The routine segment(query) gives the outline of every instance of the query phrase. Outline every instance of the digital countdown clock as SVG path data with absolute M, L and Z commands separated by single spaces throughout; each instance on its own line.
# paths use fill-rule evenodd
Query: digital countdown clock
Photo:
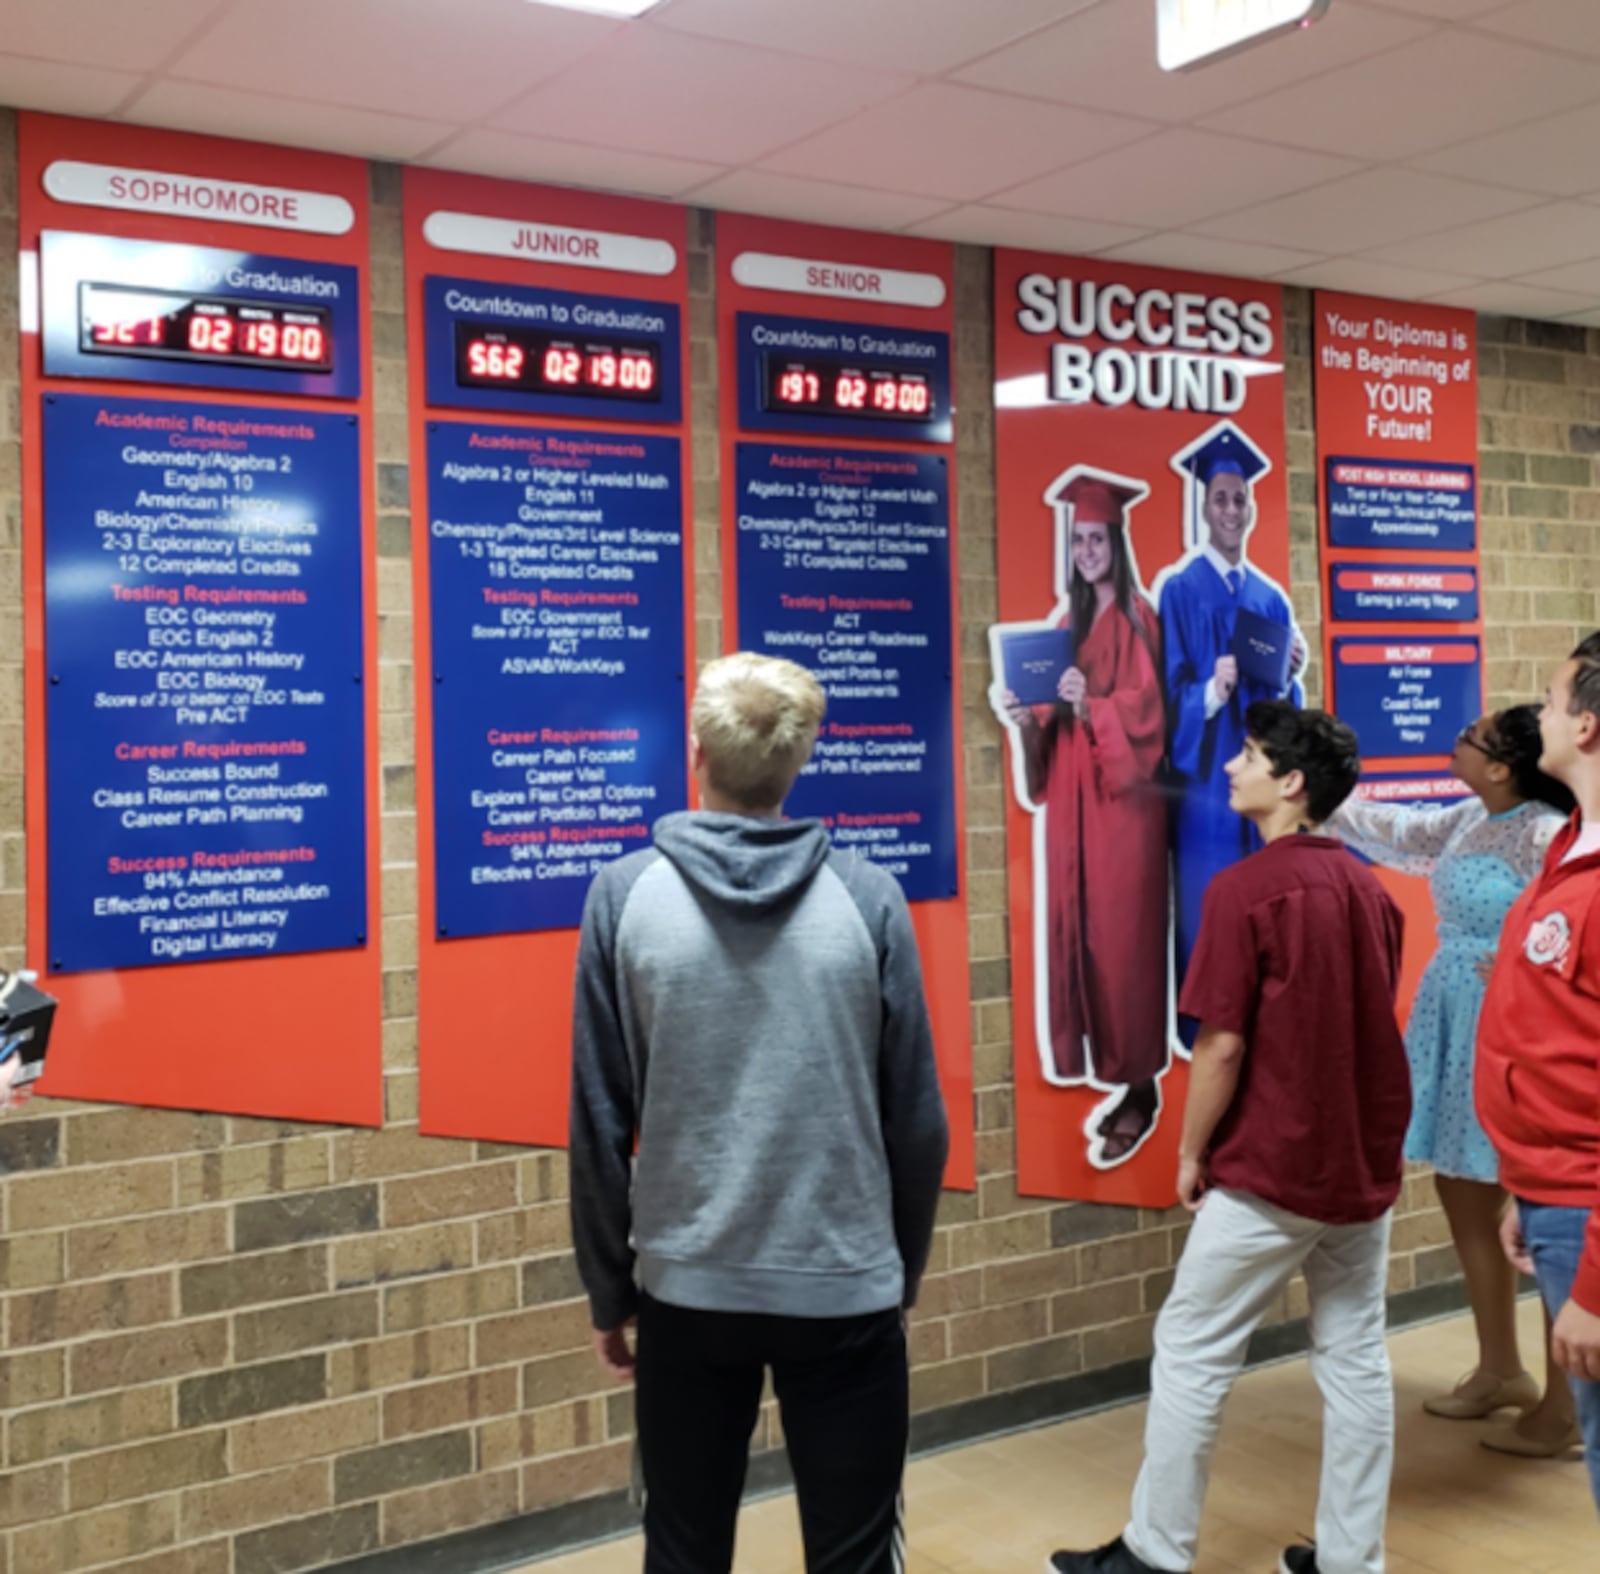
M 898 443 L 947 443 L 952 440 L 953 406 L 948 333 L 913 325 L 867 326 L 857 322 L 739 311 L 735 316 L 737 413 L 739 430 L 823 437 L 841 436 Z
M 632 403 L 658 404 L 662 396 L 662 365 L 657 344 L 604 337 L 458 320 L 455 324 L 456 380 L 459 386 Z
M 331 314 L 325 307 L 289 306 L 264 301 L 86 282 L 80 284 L 79 347 L 85 354 L 188 361 L 305 373 L 333 373 Z
M 771 352 L 764 357 L 763 404 L 766 411 L 807 413 L 926 423 L 937 414 L 933 387 L 927 375 L 901 368 L 822 358 L 799 358 Z

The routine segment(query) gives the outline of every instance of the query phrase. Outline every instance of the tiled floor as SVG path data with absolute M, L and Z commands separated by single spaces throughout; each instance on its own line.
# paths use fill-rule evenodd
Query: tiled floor
M 1579 1455 L 1548 1463 L 1502 1458 L 1476 1446 L 1482 1425 L 1434 1420 L 1419 1411 L 1424 1395 L 1448 1386 L 1474 1362 L 1469 1322 L 1462 1320 L 1404 1331 L 1392 1339 L 1399 1404 L 1399 1450 L 1389 1530 L 1391 1574 L 1600 1574 L 1600 1529 Z M 1140 1453 L 1143 1406 L 1134 1406 L 917 1460 L 907 1474 L 909 1574 L 1035 1574 L 1056 1545 L 1092 1545 L 1120 1531 Z M 1233 1397 L 1219 1448 L 1197 1574 L 1271 1574 L 1282 1546 L 1312 1524 L 1318 1468 L 1319 1401 L 1306 1365 L 1298 1362 L 1247 1374 Z M 798 1574 L 802 1567 L 792 1499 L 787 1495 L 747 1508 L 742 1519 L 736 1574 Z M 639 1574 L 641 1542 L 635 1537 L 531 1565 L 524 1574 Z M 1537 1349 L 1539 1313 L 1531 1302 L 1523 1305 L 1525 1350 Z

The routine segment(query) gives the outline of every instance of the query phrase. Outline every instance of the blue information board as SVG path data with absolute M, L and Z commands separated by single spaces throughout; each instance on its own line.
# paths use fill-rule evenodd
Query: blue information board
M 428 452 L 437 920 L 440 936 L 457 937 L 575 927 L 593 875 L 608 862 L 648 845 L 652 821 L 687 806 L 681 447 L 678 438 L 440 423 L 429 424 Z
M 958 894 L 952 695 L 951 602 L 947 465 L 942 455 L 741 444 L 737 451 L 737 610 L 739 647 L 796 661 L 816 674 L 828 695 L 828 712 L 817 747 L 786 805 L 789 814 L 826 819 L 836 847 L 854 847 L 898 876 L 909 900 L 943 899 Z
M 361 444 L 353 415 L 49 394 L 43 420 L 49 952 L 52 971 L 73 971 L 348 947 L 364 943 L 367 918 Z
M 583 419 L 676 425 L 682 418 L 682 381 L 679 307 L 670 303 L 430 275 L 424 282 L 427 402 L 430 406 Z
M 1479 576 L 1476 566 L 1438 566 L 1410 563 L 1374 564 L 1334 564 L 1330 571 L 1332 617 L 1337 621 L 1368 622 L 1474 622 L 1479 614 Z
M 1459 730 L 1482 713 L 1481 649 L 1477 638 L 1453 637 L 1439 639 L 1343 637 L 1333 640 L 1334 692 L 1337 714 L 1359 733 L 1362 755 L 1371 758 L 1406 758 L 1450 755 Z
M 1438 462 L 1405 462 L 1330 456 L 1325 469 L 1330 541 L 1336 547 L 1470 551 L 1476 546 L 1476 471 L 1474 465 Z
M 359 274 L 355 267 L 235 251 L 65 232 L 45 232 L 41 241 L 44 370 L 46 375 L 339 399 L 358 399 L 362 386 Z
M 950 443 L 953 429 L 949 335 L 938 331 L 741 312 L 736 321 L 739 430 L 900 442 Z M 878 409 L 879 399 L 893 408 Z

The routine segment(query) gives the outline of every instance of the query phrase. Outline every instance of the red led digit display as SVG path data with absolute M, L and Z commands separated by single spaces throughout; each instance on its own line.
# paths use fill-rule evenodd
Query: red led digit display
M 660 402 L 660 351 L 656 345 L 460 321 L 456 323 L 456 377 L 459 386 L 632 402 Z
M 84 283 L 80 293 L 80 346 L 84 351 L 99 354 L 212 362 L 300 372 L 329 373 L 333 370 L 330 313 L 325 309 L 107 285 Z
M 820 359 L 769 355 L 765 357 L 763 407 L 768 411 L 926 422 L 937 414 L 931 382 L 924 373 L 893 367 Z

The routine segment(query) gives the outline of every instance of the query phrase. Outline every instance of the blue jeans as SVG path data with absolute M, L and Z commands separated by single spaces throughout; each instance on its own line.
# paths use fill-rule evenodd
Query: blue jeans
M 1542 1299 L 1554 1318 L 1570 1298 L 1584 1250 L 1585 1236 L 1590 1214 L 1589 1209 L 1537 1204 L 1517 1199 L 1523 1234 L 1533 1262 Z M 1596 1505 L 1600 1508 L 1600 1382 L 1568 1378 L 1574 1393 Z

